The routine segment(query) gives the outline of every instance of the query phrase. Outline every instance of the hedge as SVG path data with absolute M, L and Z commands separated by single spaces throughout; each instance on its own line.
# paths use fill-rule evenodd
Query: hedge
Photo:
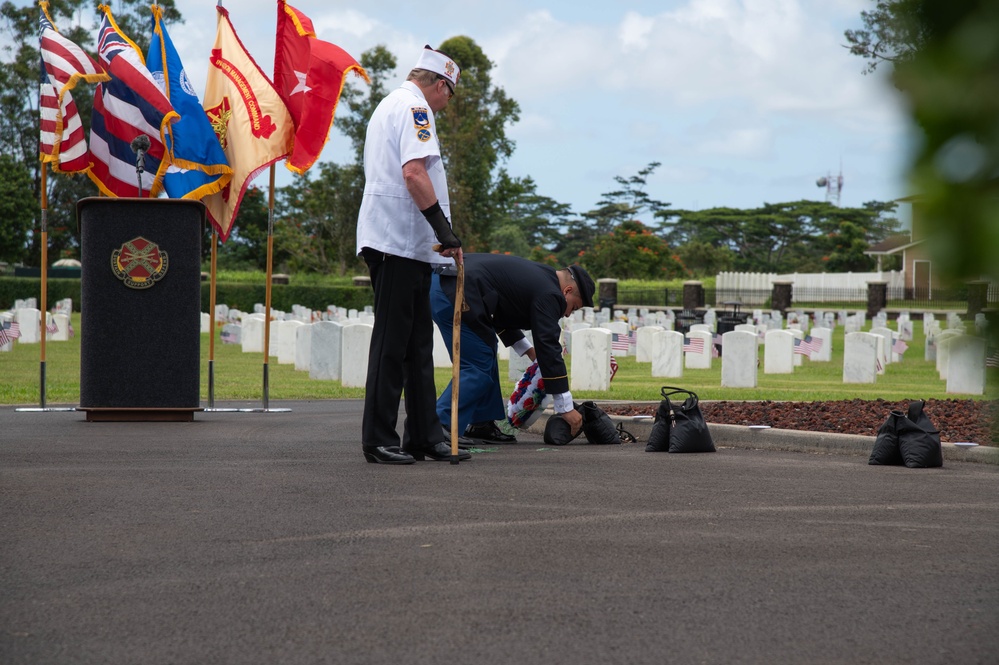
M 291 311 L 292 305 L 300 305 L 316 310 L 324 310 L 329 304 L 350 309 L 362 309 L 368 305 L 373 305 L 373 290 L 367 286 L 349 286 L 331 287 L 284 285 L 272 285 L 272 308 L 283 311 Z M 252 311 L 255 304 L 263 304 L 266 296 L 264 284 L 255 285 L 240 283 L 216 283 L 216 302 L 244 311 Z M 0 310 L 7 310 L 12 308 L 17 299 L 40 298 L 40 278 L 0 277 Z M 72 298 L 74 311 L 80 311 L 81 289 L 80 279 L 54 279 L 48 279 L 48 302 L 51 308 L 59 299 Z M 210 284 L 203 281 L 201 291 L 202 311 L 208 310 Z

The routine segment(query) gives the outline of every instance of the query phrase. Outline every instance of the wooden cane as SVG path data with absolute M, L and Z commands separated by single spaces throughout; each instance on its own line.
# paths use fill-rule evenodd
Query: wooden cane
M 458 431 L 458 407 L 460 368 L 460 336 L 462 312 L 465 308 L 464 297 L 464 268 L 463 263 L 457 263 L 457 280 L 452 332 L 453 336 L 452 345 L 453 366 L 452 372 L 451 421 L 450 425 L 451 445 L 451 453 L 450 464 L 455 465 L 459 464 Z

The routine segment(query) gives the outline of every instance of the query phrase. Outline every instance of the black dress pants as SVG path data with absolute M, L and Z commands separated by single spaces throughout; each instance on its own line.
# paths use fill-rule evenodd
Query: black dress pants
M 435 408 L 436 398 L 433 361 L 433 325 L 430 304 L 431 265 L 420 261 L 390 255 L 364 247 L 361 254 L 368 266 L 374 293 L 374 308 L 375 318 L 369 353 L 365 400 L 362 424 L 362 446 L 397 446 L 401 444 L 396 429 L 400 400 L 405 390 L 405 439 L 419 447 L 443 441 L 443 431 Z

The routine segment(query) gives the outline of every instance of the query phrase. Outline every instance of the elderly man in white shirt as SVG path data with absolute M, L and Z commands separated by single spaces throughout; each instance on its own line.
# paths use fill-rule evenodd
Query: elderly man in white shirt
M 447 106 L 460 79 L 460 67 L 448 56 L 427 46 L 405 82 L 381 101 L 368 123 L 364 152 L 365 188 L 357 225 L 357 250 L 368 266 L 374 293 L 375 322 L 371 341 L 362 429 L 362 450 L 368 463 L 409 464 L 419 460 L 449 460 L 451 452 L 435 409 L 436 393 L 432 358 L 433 332 L 429 295 L 433 269 L 463 261 L 460 239 L 453 232 L 448 217 L 450 210 L 446 176 L 441 159 L 434 114 Z M 396 429 L 399 401 L 405 389 L 405 437 L 401 446 Z M 464 451 L 459 459 L 471 458 Z

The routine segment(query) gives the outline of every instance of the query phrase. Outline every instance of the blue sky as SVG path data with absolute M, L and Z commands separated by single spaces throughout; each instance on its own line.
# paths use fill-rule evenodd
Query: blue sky
M 426 42 L 435 46 L 451 36 L 468 35 L 495 64 L 493 81 L 521 105 L 521 120 L 507 129 L 517 148 L 507 167 L 513 175 L 534 177 L 540 193 L 571 205 L 577 213 L 594 208 L 602 193 L 614 189 L 614 176 L 631 176 L 651 161 L 663 163 L 648 182 L 648 194 L 677 208 L 747 207 L 800 199 L 824 200 L 826 191 L 816 186 L 816 178 L 843 170 L 842 206 L 907 196 L 903 170 L 912 135 L 902 101 L 882 74 L 862 76 L 863 62 L 844 48 L 843 30 L 860 25 L 860 12 L 873 6 L 873 0 L 624 0 L 618 3 L 557 0 L 495 2 L 447 0 L 431 4 L 377 0 L 361 3 L 338 0 L 301 0 L 291 3 L 311 17 L 321 38 L 335 43 L 355 55 L 383 43 L 401 63 L 395 80 L 401 82 Z M 171 27 L 171 33 L 197 90 L 203 91 L 207 57 L 215 32 L 215 0 L 176 0 L 186 24 Z M 272 72 L 276 6 L 273 0 L 224 1 L 239 35 L 266 73 Z M 347 141 L 335 129 L 322 159 L 348 159 Z M 278 183 L 290 181 L 290 173 L 279 167 Z

